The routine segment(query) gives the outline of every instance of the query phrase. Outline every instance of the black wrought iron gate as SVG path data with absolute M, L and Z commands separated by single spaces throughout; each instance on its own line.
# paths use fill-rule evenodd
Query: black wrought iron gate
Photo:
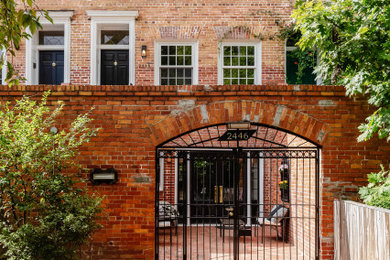
M 155 205 L 156 215 L 156 259 L 317 259 L 319 251 L 319 196 L 318 192 L 319 180 L 319 148 L 304 139 L 277 129 L 255 125 L 250 126 L 257 131 L 255 136 L 244 142 L 216 142 L 217 136 L 221 136 L 226 128 L 220 125 L 207 128 L 208 139 L 204 138 L 205 130 L 197 130 L 196 136 L 191 131 L 156 149 L 156 201 Z M 269 138 L 269 132 L 273 133 L 273 138 Z M 262 140 L 262 145 L 258 144 L 257 140 Z

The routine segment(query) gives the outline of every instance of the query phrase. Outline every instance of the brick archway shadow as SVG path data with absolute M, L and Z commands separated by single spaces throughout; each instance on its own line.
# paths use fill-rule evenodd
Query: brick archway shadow
M 199 105 L 172 111 L 170 115 L 159 121 L 149 126 L 153 143 L 156 146 L 181 134 L 192 130 L 212 125 L 229 122 L 248 121 L 276 127 L 290 132 L 305 138 L 320 146 L 323 144 L 329 130 L 329 126 L 308 114 L 295 110 L 283 105 L 277 105 L 265 102 L 249 100 L 240 100 L 238 101 L 222 101 Z

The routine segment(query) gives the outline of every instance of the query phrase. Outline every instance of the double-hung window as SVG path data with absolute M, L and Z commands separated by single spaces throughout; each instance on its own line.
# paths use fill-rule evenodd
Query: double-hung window
M 191 85 L 198 84 L 197 61 L 197 47 L 196 43 L 157 43 L 155 47 L 156 47 L 156 57 L 157 65 L 155 69 L 155 81 L 156 85 Z
M 225 85 L 233 85 L 237 84 L 246 85 L 257 84 L 261 84 L 261 70 L 260 47 L 260 43 L 223 43 L 220 45 L 219 58 L 219 65 L 218 67 L 219 73 L 218 83 Z

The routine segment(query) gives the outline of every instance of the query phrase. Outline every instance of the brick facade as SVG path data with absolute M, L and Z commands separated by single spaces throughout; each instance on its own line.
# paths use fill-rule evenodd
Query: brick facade
M 90 186 L 90 189 L 106 196 L 104 203 L 109 218 L 103 222 L 104 229 L 95 234 L 93 252 L 95 259 L 154 259 L 155 146 L 188 130 L 214 124 L 241 120 L 248 117 L 251 121 L 279 127 L 303 136 L 321 145 L 320 206 L 321 259 L 333 259 L 333 199 L 343 197 L 355 197 L 358 186 L 363 185 L 366 180 L 366 174 L 374 170 L 378 170 L 380 161 L 388 165 L 390 146 L 384 141 L 374 140 L 368 143 L 356 143 L 357 127 L 370 112 L 365 100 L 347 99 L 343 87 L 325 86 L 172 86 L 167 87 L 153 86 L 22 86 L 10 88 L 1 85 L 0 96 L 2 101 L 18 98 L 23 94 L 39 96 L 43 90 L 53 90 L 50 100 L 64 100 L 66 104 L 61 127 L 76 114 L 88 111 L 91 106 L 95 107 L 92 116 L 95 120 L 93 126 L 102 128 L 97 136 L 83 149 L 79 158 L 80 162 L 87 167 L 113 167 L 119 171 L 119 182 L 114 185 Z
M 269 38 L 281 29 L 276 23 L 284 20 L 288 20 L 291 12 L 291 0 L 268 0 L 256 1 L 252 0 L 201 1 L 190 0 L 182 1 L 176 1 L 158 0 L 154 1 L 140 0 L 117 1 L 109 0 L 86 1 L 72 0 L 37 0 L 38 7 L 48 10 L 73 10 L 74 14 L 71 19 L 70 68 L 70 84 L 90 84 L 90 74 L 91 22 L 85 10 L 127 11 L 136 10 L 139 14 L 135 24 L 135 85 L 154 85 L 154 42 L 159 41 L 198 41 L 199 51 L 199 84 L 217 84 L 217 71 L 218 43 L 225 40 L 261 42 L 262 74 L 262 84 L 284 84 L 285 45 L 277 38 Z M 14 62 L 21 75 L 25 75 L 25 44 L 22 44 Z M 147 45 L 147 58 L 141 58 L 141 45 Z
M 94 235 L 92 251 L 93 259 L 154 259 L 155 160 L 155 148 L 160 144 L 189 130 L 221 123 L 245 120 L 278 127 L 300 135 L 321 145 L 320 180 L 320 223 L 321 259 L 333 259 L 333 198 L 356 197 L 357 188 L 365 183 L 367 172 L 378 170 L 380 162 L 389 164 L 390 145 L 384 141 L 374 140 L 368 143 L 356 143 L 357 127 L 371 111 L 365 100 L 345 98 L 344 87 L 330 86 L 285 86 L 285 43 L 276 38 L 271 37 L 281 28 L 276 24 L 288 20 L 291 12 L 291 0 L 240 0 L 206 1 L 130 0 L 124 1 L 102 0 L 87 1 L 71 0 L 37 0 L 39 7 L 48 10 L 74 10 L 70 26 L 70 86 L 21 86 L 9 88 L 0 85 L 0 98 L 2 102 L 20 97 L 24 94 L 38 96 L 45 90 L 52 90 L 51 101 L 63 100 L 66 104 L 62 122 L 57 128 L 63 128 L 76 114 L 86 112 L 93 106 L 94 126 L 101 128 L 97 137 L 82 149 L 79 159 L 86 168 L 113 167 L 119 172 L 119 182 L 114 185 L 89 186 L 91 190 L 105 196 L 104 205 L 108 218 L 102 222 L 104 228 Z M 85 10 L 138 11 L 135 28 L 135 86 L 90 86 L 90 74 L 91 22 Z M 186 42 L 195 40 L 198 44 L 199 86 L 154 86 L 154 45 L 156 41 Z M 261 42 L 261 86 L 218 86 L 218 44 L 222 41 Z M 23 43 L 14 60 L 15 66 L 23 77 L 26 72 L 25 42 Z M 147 45 L 147 58 L 140 57 L 142 45 Z M 173 185 L 168 175 L 165 183 Z M 174 195 L 170 194 L 167 200 L 171 201 Z

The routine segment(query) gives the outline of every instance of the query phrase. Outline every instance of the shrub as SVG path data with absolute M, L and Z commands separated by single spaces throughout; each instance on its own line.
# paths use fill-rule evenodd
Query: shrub
M 383 165 L 381 165 L 381 171 L 378 173 L 369 173 L 368 178 L 369 185 L 360 188 L 359 193 L 364 202 L 369 205 L 390 209 L 390 171 L 384 169 Z
M 76 259 L 81 246 L 88 241 L 89 235 L 100 227 L 97 221 L 101 209 L 100 205 L 101 199 L 97 196 L 88 194 L 81 178 L 82 169 L 80 165 L 74 161 L 79 147 L 89 141 L 90 137 L 95 136 L 97 130 L 86 127 L 91 121 L 88 114 L 84 114 L 77 116 L 67 129 L 56 133 L 52 127 L 56 125 L 56 121 L 64 106 L 62 101 L 52 109 L 46 104 L 49 93 L 45 93 L 40 103 L 36 102 L 27 97 L 17 101 L 13 107 L 8 103 L 0 106 L 0 245 L 0 253 L 8 259 Z

